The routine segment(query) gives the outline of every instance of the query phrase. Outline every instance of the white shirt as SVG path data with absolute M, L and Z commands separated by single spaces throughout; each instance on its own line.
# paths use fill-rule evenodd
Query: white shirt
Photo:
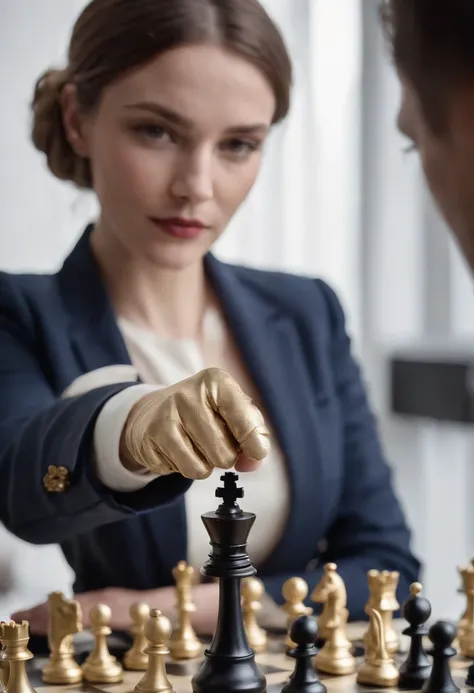
M 206 316 L 204 329 L 206 358 L 196 342 L 189 340 L 166 339 L 120 318 L 119 325 L 133 366 L 113 366 L 81 376 L 64 394 L 73 394 L 106 384 L 133 379 L 138 375 L 144 383 L 126 389 L 109 400 L 97 419 L 94 438 L 97 475 L 106 486 L 112 490 L 125 492 L 141 489 L 156 477 L 148 473 L 133 473 L 125 469 L 119 459 L 119 443 L 122 429 L 131 408 L 136 401 L 151 390 L 172 385 L 210 366 L 225 367 L 239 382 L 245 392 L 250 385 L 245 369 L 234 365 L 239 360 L 226 357 L 233 348 L 219 314 L 212 310 Z M 289 510 L 289 485 L 286 466 L 277 442 L 267 422 L 271 435 L 271 450 L 265 462 L 256 472 L 240 475 L 240 482 L 244 489 L 244 498 L 241 503 L 243 510 L 256 513 L 256 519 L 249 537 L 248 549 L 252 562 L 257 566 L 270 554 L 281 536 Z M 201 515 L 216 508 L 218 503 L 214 490 L 221 485 L 219 478 L 223 470 L 217 470 L 207 479 L 194 482 L 185 495 L 188 542 L 188 562 L 198 570 L 207 559 L 210 551 L 209 539 L 201 520 Z

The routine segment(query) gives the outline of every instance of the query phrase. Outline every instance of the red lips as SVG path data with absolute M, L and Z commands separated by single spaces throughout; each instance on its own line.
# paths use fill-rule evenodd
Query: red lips
M 175 238 L 193 239 L 199 236 L 207 226 L 202 221 L 195 219 L 179 218 L 152 219 L 153 223 L 159 227 L 165 233 Z

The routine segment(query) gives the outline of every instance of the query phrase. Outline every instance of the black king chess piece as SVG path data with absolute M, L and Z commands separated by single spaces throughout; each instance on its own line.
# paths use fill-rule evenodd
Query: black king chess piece
M 209 535 L 212 549 L 208 560 L 201 569 L 202 575 L 219 579 L 219 614 L 215 633 L 210 647 L 205 650 L 203 663 L 192 681 L 192 693 L 263 693 L 266 689 L 266 679 L 255 663 L 255 654 L 248 643 L 243 620 L 241 605 L 241 579 L 255 575 L 256 571 L 252 564 L 246 551 L 248 535 L 255 520 L 255 514 L 242 511 L 237 502 L 238 498 L 243 498 L 243 489 L 237 487 L 238 476 L 232 472 L 227 472 L 221 478 L 225 487 L 216 489 L 216 495 L 223 501 L 216 511 L 202 514 L 202 520 Z
M 422 588 L 420 583 L 415 582 L 410 587 L 411 596 L 403 603 L 403 616 L 409 625 L 402 633 L 410 637 L 410 646 L 407 658 L 400 667 L 399 687 L 403 689 L 420 689 L 431 673 L 432 664 L 425 651 L 423 644 L 423 638 L 429 633 L 425 624 L 431 616 L 431 606 L 429 601 L 420 595 Z

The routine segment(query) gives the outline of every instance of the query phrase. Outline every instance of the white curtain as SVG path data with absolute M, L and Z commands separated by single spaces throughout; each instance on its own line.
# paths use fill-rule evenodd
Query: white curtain
M 325 278 L 338 291 L 346 309 L 351 330 L 355 338 L 359 338 L 362 318 L 361 314 L 360 273 L 361 191 L 360 174 L 361 158 L 362 41 L 360 0 L 266 0 L 265 5 L 282 30 L 295 65 L 295 81 L 292 109 L 287 120 L 274 134 L 258 184 L 218 247 L 220 254 L 227 259 L 265 268 L 274 268 Z

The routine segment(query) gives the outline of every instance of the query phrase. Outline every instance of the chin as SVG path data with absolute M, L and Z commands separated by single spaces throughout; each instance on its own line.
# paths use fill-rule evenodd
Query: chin
M 194 244 L 184 245 L 181 247 L 164 247 L 160 243 L 160 246 L 149 250 L 146 254 L 148 260 L 161 269 L 178 271 L 183 270 L 202 261 L 204 256 L 208 251 L 208 247 L 204 248 L 198 247 Z

